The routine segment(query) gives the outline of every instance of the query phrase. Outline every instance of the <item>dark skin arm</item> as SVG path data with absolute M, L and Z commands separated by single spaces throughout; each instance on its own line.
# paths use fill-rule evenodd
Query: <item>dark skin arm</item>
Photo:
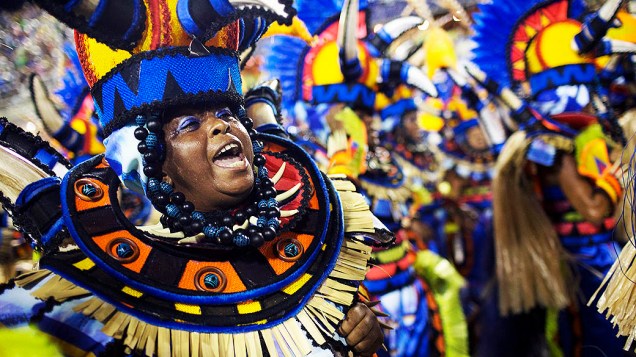
M 594 189 L 594 185 L 586 178 L 578 174 L 576 161 L 572 155 L 564 155 L 561 160 L 561 164 L 556 173 L 556 179 L 568 200 L 572 205 L 587 221 L 596 225 L 602 224 L 604 219 L 611 215 L 614 207 L 611 201 L 607 195 L 600 191 Z
M 383 345 L 383 335 L 377 318 L 373 312 L 364 304 L 360 303 L 356 303 L 348 312 L 338 331 L 345 338 L 347 343 L 358 356 L 371 356 Z

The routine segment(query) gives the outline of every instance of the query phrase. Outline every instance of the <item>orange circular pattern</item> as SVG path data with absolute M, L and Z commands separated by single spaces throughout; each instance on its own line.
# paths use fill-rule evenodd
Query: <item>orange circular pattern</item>
M 207 267 L 198 271 L 195 276 L 195 285 L 198 290 L 203 291 L 218 293 L 223 291 L 227 284 L 227 279 L 224 273 L 220 269 L 213 267 Z M 205 280 L 208 275 L 214 275 L 217 280 L 217 286 L 213 288 L 208 287 Z
M 139 258 L 140 252 L 139 248 L 136 243 L 131 240 L 127 238 L 120 237 L 112 240 L 107 244 L 106 251 L 111 257 L 124 264 L 127 264 L 133 262 Z M 131 250 L 131 255 L 124 257 L 120 256 L 117 251 L 121 244 L 126 244 Z
M 90 179 L 83 178 L 76 181 L 74 185 L 74 191 L 77 196 L 84 201 L 94 202 L 98 201 L 103 197 L 104 193 L 101 187 L 97 183 Z M 84 193 L 85 186 L 89 186 L 96 191 L 91 194 Z

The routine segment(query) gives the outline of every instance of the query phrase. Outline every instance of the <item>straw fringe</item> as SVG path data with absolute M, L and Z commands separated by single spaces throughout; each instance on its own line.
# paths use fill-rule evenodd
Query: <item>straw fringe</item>
M 89 291 L 75 285 L 59 276 L 55 275 L 51 272 L 47 270 L 40 270 L 27 273 L 15 279 L 16 286 L 24 287 L 27 285 L 39 282 L 50 276 L 52 277 L 31 294 L 41 300 L 46 300 L 50 297 L 59 302 L 63 302 L 70 299 L 91 295 Z
M 345 231 L 348 233 L 360 232 L 369 233 L 374 233 L 373 214 L 370 212 L 369 207 L 364 198 L 360 193 L 356 192 L 356 187 L 351 181 L 347 180 L 345 175 L 330 175 L 334 188 L 338 191 L 344 214 Z
M 270 355 L 277 355 L 281 350 L 284 356 L 305 356 L 312 352 L 314 342 L 321 346 L 336 333 L 337 327 L 346 315 L 333 304 L 348 306 L 352 304 L 357 293 L 357 287 L 347 285 L 337 280 L 356 281 L 364 280 L 372 248 L 351 236 L 345 236 L 334 270 L 304 307 L 297 315 L 273 327 L 252 332 L 229 334 L 199 333 L 160 327 L 149 324 L 118 310 L 112 305 L 95 296 L 80 303 L 73 310 L 104 323 L 103 332 L 113 338 L 122 340 L 126 353 L 134 352 L 148 356 L 169 357 L 179 357 L 196 356 L 207 357 L 218 356 L 263 357 L 265 348 Z M 59 302 L 74 298 L 90 296 L 90 292 L 47 270 L 40 270 L 24 274 L 15 280 L 16 284 L 23 287 L 50 277 L 44 284 L 32 292 L 33 296 L 43 300 L 52 298 Z M 340 194 L 345 220 L 345 232 L 374 232 L 373 220 L 368 206 L 361 195 L 355 192 L 355 185 L 337 176 L 334 185 Z
M 497 162 L 496 173 L 493 183 L 493 200 L 497 278 L 499 283 L 499 293 L 500 311 L 501 315 L 514 314 L 529 310 L 536 306 L 541 306 L 559 309 L 568 305 L 569 297 L 563 264 L 563 253 L 556 233 L 551 223 L 534 194 L 531 182 L 524 176 L 525 153 L 531 141 L 527 139 L 524 132 L 520 131 L 512 135 L 508 140 Z
M 636 264 L 634 264 L 636 257 L 636 250 L 632 241 L 624 246 L 622 251 L 601 284 L 598 289 L 588 302 L 588 306 L 592 304 L 601 293 L 597 303 L 598 311 L 609 319 L 614 326 L 618 327 L 618 334 L 627 337 L 627 339 L 624 349 L 629 351 L 636 336 Z

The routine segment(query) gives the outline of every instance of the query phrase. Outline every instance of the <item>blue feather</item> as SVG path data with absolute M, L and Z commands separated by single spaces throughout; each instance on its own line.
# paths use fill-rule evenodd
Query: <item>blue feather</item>
M 288 108 L 292 107 L 296 101 L 301 100 L 301 93 L 299 73 L 302 65 L 303 55 L 310 47 L 302 40 L 294 37 L 286 36 L 276 36 L 272 38 L 263 40 L 259 43 L 259 51 L 263 51 L 266 60 L 262 68 L 264 73 L 265 79 L 280 79 L 283 96 L 283 107 Z

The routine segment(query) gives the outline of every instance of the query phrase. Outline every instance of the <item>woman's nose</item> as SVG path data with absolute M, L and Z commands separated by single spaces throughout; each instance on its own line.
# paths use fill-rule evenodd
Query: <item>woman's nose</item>
M 219 118 L 214 117 L 216 118 L 210 118 L 209 122 L 211 123 L 209 128 L 208 135 L 211 137 L 221 134 L 227 133 L 230 131 L 230 127 L 229 123 Z

